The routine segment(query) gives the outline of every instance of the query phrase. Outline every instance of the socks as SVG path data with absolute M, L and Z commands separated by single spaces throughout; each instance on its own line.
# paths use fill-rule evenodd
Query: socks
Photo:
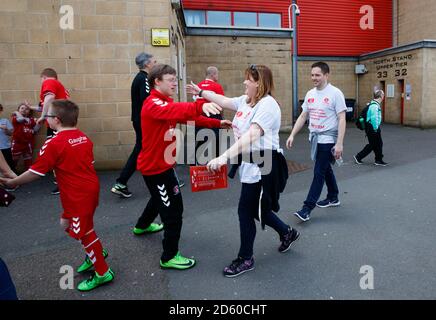
M 94 266 L 95 270 L 99 276 L 103 275 L 107 272 L 109 268 L 104 258 L 103 253 L 103 248 L 101 243 L 94 230 L 92 230 L 81 238 L 81 242 L 84 247 L 87 254 Z

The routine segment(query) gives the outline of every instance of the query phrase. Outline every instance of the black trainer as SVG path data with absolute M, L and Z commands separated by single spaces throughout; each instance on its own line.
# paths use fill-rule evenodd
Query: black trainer
M 283 253 L 289 250 L 291 246 L 291 244 L 297 240 L 299 239 L 300 233 L 296 230 L 290 227 L 289 226 L 288 232 L 287 234 L 283 236 L 281 245 L 280 246 L 278 249 L 279 252 Z
M 316 203 L 317 207 L 323 208 L 330 207 L 338 206 L 340 205 L 340 201 L 338 199 L 332 200 L 331 200 L 327 198 L 323 200 Z
M 376 161 L 375 160 L 374 165 L 379 166 L 386 166 L 389 164 L 387 163 L 382 160 L 378 161 Z
M 127 186 L 117 182 L 111 189 L 111 192 L 125 198 L 129 198 L 133 195 L 132 194 L 128 189 Z
M 355 163 L 361 165 L 359 164 L 363 164 L 363 163 L 359 158 L 358 160 L 357 156 L 353 156 Z
M 296 216 L 301 220 L 304 222 L 308 221 L 310 219 L 310 215 L 311 211 L 308 207 L 304 206 L 300 210 L 293 213 Z
M 231 264 L 228 266 L 224 268 L 223 272 L 224 276 L 229 277 L 235 277 L 243 273 L 250 271 L 254 269 L 254 261 L 253 257 L 247 260 L 240 257 L 236 258 L 238 259 L 233 260 Z

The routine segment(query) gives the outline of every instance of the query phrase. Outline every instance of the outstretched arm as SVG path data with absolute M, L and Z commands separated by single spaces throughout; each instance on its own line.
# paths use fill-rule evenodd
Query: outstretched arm
M 0 151 L 0 173 L 5 177 L 9 178 L 13 178 L 17 177 L 17 176 L 11 169 L 7 163 L 2 153 Z
M 187 92 L 192 94 L 194 95 L 198 95 L 203 98 L 211 102 L 213 102 L 228 110 L 236 111 L 237 109 L 234 105 L 231 98 L 225 97 L 227 96 L 217 94 L 213 91 L 205 90 L 200 89 L 197 85 L 192 82 L 186 86 Z
M 11 179 L 12 178 L 0 178 L 0 183 L 1 183 L 6 186 L 11 188 L 15 188 L 16 186 L 28 183 L 37 180 L 40 176 L 28 170 L 19 176 Z

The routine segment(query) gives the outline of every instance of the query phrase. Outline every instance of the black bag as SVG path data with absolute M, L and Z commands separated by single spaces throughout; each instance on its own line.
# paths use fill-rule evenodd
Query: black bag
M 370 104 L 371 103 L 368 103 L 365 108 L 361 111 L 359 115 L 355 121 L 356 127 L 361 130 L 365 130 L 367 114 Z

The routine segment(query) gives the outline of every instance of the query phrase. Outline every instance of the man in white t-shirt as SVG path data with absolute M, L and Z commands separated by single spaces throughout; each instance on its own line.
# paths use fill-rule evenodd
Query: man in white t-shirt
M 323 62 L 317 62 L 312 65 L 311 73 L 311 77 L 315 87 L 307 92 L 304 102 L 302 106 L 303 111 L 298 118 L 290 135 L 287 141 L 287 147 L 291 149 L 295 135 L 302 129 L 308 117 L 309 119 L 309 128 L 310 132 L 309 139 L 311 143 L 311 158 L 315 161 L 314 176 L 309 192 L 302 208 L 293 214 L 303 221 L 309 220 L 311 211 L 317 206 L 322 208 L 341 205 L 338 198 L 338 188 L 331 163 L 342 157 L 343 147 L 343 143 L 346 127 L 346 117 L 345 119 L 346 106 L 344 96 L 342 92 L 328 82 L 329 70 L 329 66 Z M 320 196 L 325 182 L 327 186 L 327 198 L 318 202 Z

